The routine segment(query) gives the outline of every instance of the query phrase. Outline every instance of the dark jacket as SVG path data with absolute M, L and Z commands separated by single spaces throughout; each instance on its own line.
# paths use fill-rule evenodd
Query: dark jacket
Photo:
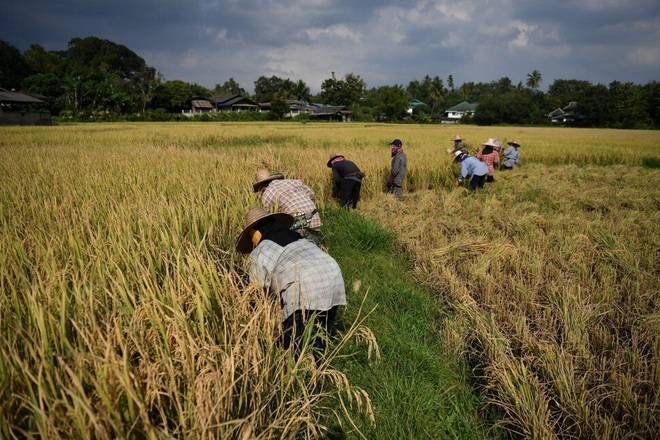
M 361 171 L 356 164 L 351 161 L 347 160 L 343 160 L 332 164 L 333 178 L 336 186 L 340 186 L 342 180 L 345 178 L 361 182 L 362 178 L 357 176 L 357 173 L 361 173 Z

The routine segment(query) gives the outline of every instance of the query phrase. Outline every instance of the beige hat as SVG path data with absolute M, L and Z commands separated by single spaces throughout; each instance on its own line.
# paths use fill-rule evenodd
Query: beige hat
M 255 177 L 255 181 L 253 184 L 253 188 L 254 192 L 258 191 L 264 183 L 269 182 L 273 180 L 280 179 L 284 179 L 284 175 L 281 173 L 272 173 L 267 169 L 262 169 L 257 172 Z
M 344 156 L 339 154 L 331 154 L 329 159 L 327 163 L 327 167 L 332 167 L 332 163 L 331 163 L 335 158 L 339 157 L 344 158 Z
M 498 147 L 500 146 L 496 143 L 494 138 L 489 138 L 486 142 L 481 144 L 481 145 L 494 147 Z
M 456 160 L 465 153 L 461 150 L 456 150 L 453 152 L 454 158 L 454 160 Z
M 513 140 L 506 143 L 509 145 L 514 145 L 519 147 L 521 145 L 515 141 L 514 142 Z
M 459 136 L 461 135 L 456 135 L 454 139 L 455 143 L 457 141 L 461 141 L 464 139 Z
M 248 253 L 252 251 L 253 247 L 251 233 L 260 221 L 273 218 L 283 223 L 288 229 L 294 224 L 294 219 L 291 215 L 284 213 L 269 213 L 262 207 L 254 207 L 247 212 L 245 216 L 245 228 L 239 235 L 236 242 L 236 248 L 239 253 Z

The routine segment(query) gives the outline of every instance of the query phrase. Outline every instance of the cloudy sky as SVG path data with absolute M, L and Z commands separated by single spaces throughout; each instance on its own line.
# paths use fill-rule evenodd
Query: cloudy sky
M 313 93 L 320 91 L 321 83 L 335 72 L 338 79 L 351 72 L 362 76 L 369 88 L 384 85 L 407 85 L 409 81 L 437 75 L 445 81 L 452 74 L 456 88 L 466 81 L 489 82 L 507 76 L 515 84 L 526 81 L 527 75 L 536 69 L 542 74 L 541 89 L 545 90 L 555 79 L 577 79 L 606 84 L 616 80 L 641 84 L 660 79 L 660 1 L 653 0 L 332 0 L 18 0 L 4 3 L 0 17 L 0 37 L 22 51 L 36 43 L 48 50 L 64 50 L 71 38 L 94 36 L 125 45 L 162 73 L 167 80 L 178 79 L 211 88 L 233 77 L 246 91 L 253 92 L 254 82 L 261 76 L 275 76 L 305 81 Z

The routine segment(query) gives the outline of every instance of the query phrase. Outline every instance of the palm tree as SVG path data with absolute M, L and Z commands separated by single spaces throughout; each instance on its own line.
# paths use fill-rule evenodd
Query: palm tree
M 432 115 L 435 112 L 436 105 L 443 102 L 447 91 L 444 87 L 443 80 L 436 76 L 430 81 L 430 97 L 433 103 L 431 111 Z
M 297 100 L 302 101 L 311 102 L 311 94 L 310 89 L 307 85 L 303 80 L 299 80 L 294 84 L 293 91 L 294 95 L 295 95 Z
M 534 89 L 538 89 L 542 81 L 541 73 L 537 70 L 535 69 L 531 73 L 527 75 L 527 80 L 526 85 L 531 88 Z

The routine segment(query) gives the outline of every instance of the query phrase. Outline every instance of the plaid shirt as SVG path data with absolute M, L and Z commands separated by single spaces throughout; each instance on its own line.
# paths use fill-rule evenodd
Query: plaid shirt
M 483 162 L 487 164 L 488 168 L 488 176 L 494 176 L 494 165 L 498 165 L 500 161 L 499 154 L 495 151 L 487 154 L 483 154 L 482 152 L 477 153 L 475 157 L 476 157 Z
M 251 253 L 249 270 L 250 280 L 266 287 L 273 296 L 281 298 L 282 306 L 282 321 L 290 316 L 297 310 L 307 310 L 326 311 L 337 305 L 346 305 L 346 299 L 344 282 L 340 268 L 335 260 L 317 246 L 305 239 L 301 239 L 283 247 L 268 239 L 261 241 Z
M 280 179 L 271 181 L 262 194 L 262 203 L 265 208 L 270 211 L 275 210 L 293 215 L 300 213 L 309 213 L 315 210 L 316 206 L 314 201 L 315 195 L 313 191 L 299 180 L 289 179 Z M 321 226 L 320 214 L 315 213 L 311 219 L 309 229 L 319 230 Z

